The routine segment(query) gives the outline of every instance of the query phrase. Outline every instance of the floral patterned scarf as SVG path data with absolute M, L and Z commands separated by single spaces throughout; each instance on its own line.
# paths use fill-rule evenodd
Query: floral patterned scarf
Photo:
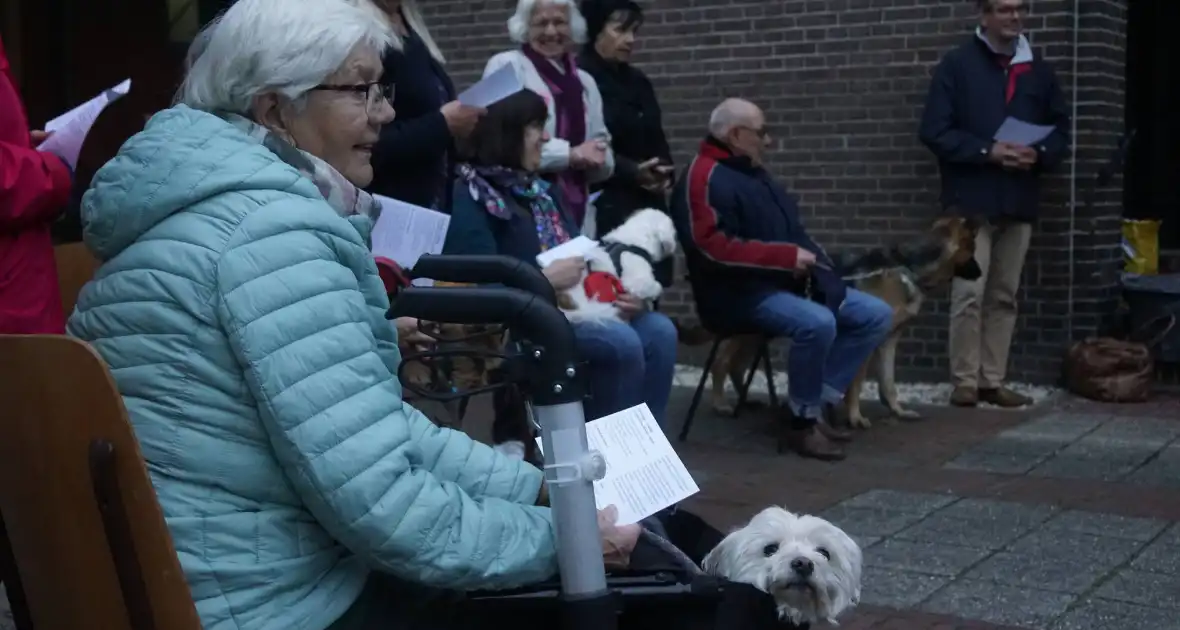
M 466 183 L 471 197 L 485 208 L 490 215 L 502 220 L 512 219 L 512 210 L 507 205 L 504 194 L 508 195 L 515 201 L 530 210 L 536 229 L 541 251 L 545 251 L 570 240 L 571 236 L 566 228 L 561 212 L 549 191 L 550 184 L 538 176 L 521 170 L 502 167 L 489 167 L 460 164 L 457 169 L 459 178 Z
M 351 183 L 338 171 L 320 158 L 300 149 L 266 128 L 240 115 L 223 113 L 222 118 L 270 150 L 281 160 L 312 181 L 328 203 L 339 215 L 355 223 L 352 219 L 357 218 L 368 224 L 362 232 L 367 237 L 380 214 L 381 207 L 374 197 Z

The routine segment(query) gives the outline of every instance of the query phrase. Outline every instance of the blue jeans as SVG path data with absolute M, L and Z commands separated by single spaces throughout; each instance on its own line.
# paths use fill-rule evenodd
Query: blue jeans
M 755 296 L 750 315 L 752 323 L 769 334 L 791 339 L 788 357 L 789 404 L 796 417 L 816 420 L 822 417 L 824 403 L 838 403 L 860 368 L 889 332 L 892 319 L 892 310 L 883 300 L 850 288 L 846 300 L 836 315 L 825 306 L 789 292 L 772 292 Z
M 656 312 L 644 312 L 626 323 L 615 320 L 574 325 L 580 357 L 589 363 L 587 382 L 590 396 L 585 406 L 587 420 L 593 420 L 646 402 L 657 422 L 663 426 L 672 385 L 678 340 L 675 327 L 667 316 Z

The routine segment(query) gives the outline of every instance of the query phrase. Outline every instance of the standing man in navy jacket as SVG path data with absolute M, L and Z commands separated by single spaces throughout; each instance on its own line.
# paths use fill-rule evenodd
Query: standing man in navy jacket
M 746 100 L 728 99 L 715 109 L 709 122 L 709 134 L 673 193 L 671 211 L 687 262 L 699 316 L 710 328 L 755 330 L 793 341 L 788 357 L 789 398 L 788 402 L 789 444 L 801 456 L 827 460 L 843 459 L 845 453 L 832 441 L 847 441 L 851 435 L 824 423 L 825 405 L 838 403 L 862 364 L 888 333 L 893 310 L 880 299 L 846 287 L 821 247 L 809 236 L 800 219 L 797 201 L 764 169 L 763 156 L 771 141 L 761 109 Z
M 1069 149 L 1069 112 L 1053 69 L 1032 48 L 1022 33 L 1027 7 L 1025 0 L 979 0 L 979 26 L 970 38 L 943 58 L 934 72 L 920 128 L 920 139 L 938 157 L 941 174 L 941 200 L 943 208 L 984 219 L 976 244 L 976 259 L 984 273 L 978 281 L 954 280 L 951 299 L 949 348 L 953 389 L 951 404 L 967 407 L 984 402 L 1008 408 L 1030 404 L 1032 400 L 1004 386 L 1011 341 L 1017 317 L 1017 291 L 1037 211 L 1042 174 L 1064 161 Z M 995 133 L 1008 116 L 1035 125 L 1053 126 L 1054 131 L 1032 147 L 993 141 Z

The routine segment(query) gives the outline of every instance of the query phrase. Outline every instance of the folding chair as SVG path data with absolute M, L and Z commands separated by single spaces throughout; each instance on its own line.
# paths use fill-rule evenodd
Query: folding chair
M 770 406 L 778 406 L 773 369 L 771 364 L 769 343 L 772 337 L 759 330 L 750 327 L 738 328 L 717 321 L 708 321 L 706 317 L 701 317 L 701 325 L 715 338 L 708 354 L 699 380 L 678 437 L 679 442 L 686 441 L 689 433 L 707 381 L 719 350 L 722 343 L 729 339 L 740 336 L 756 335 L 761 338 L 759 348 L 742 383 L 738 384 L 738 400 L 734 410 L 734 417 L 738 415 L 747 402 L 749 389 L 760 365 L 765 370 Z M 685 276 L 693 290 L 694 302 L 697 302 L 695 289 L 690 276 Z M 698 306 L 697 313 L 704 313 Z
M 101 358 L 88 345 L 68 337 L 47 335 L 23 336 L 0 335 L 0 398 L 8 408 L 0 420 L 0 510 L 13 566 L 9 594 L 22 600 L 13 609 L 28 610 L 28 620 L 36 630 L 197 630 L 201 628 L 191 596 L 118 390 Z

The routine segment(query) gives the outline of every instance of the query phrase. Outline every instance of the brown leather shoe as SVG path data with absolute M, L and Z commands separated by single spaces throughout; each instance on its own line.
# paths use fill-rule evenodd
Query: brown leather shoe
M 792 450 L 802 457 L 811 458 L 823 461 L 839 461 L 846 458 L 845 452 L 838 446 L 825 437 L 816 426 L 805 429 L 786 429 L 786 443 Z
M 821 421 L 816 424 L 816 428 L 822 436 L 834 442 L 851 442 L 853 438 L 853 434 L 846 430 L 833 426 L 826 421 Z
M 1031 405 L 1034 399 L 1004 387 L 995 388 L 980 389 L 978 393 L 978 401 L 1004 408 L 1017 408 Z
M 976 407 L 980 399 L 978 388 L 967 386 L 956 386 L 950 397 L 950 405 L 958 407 Z

